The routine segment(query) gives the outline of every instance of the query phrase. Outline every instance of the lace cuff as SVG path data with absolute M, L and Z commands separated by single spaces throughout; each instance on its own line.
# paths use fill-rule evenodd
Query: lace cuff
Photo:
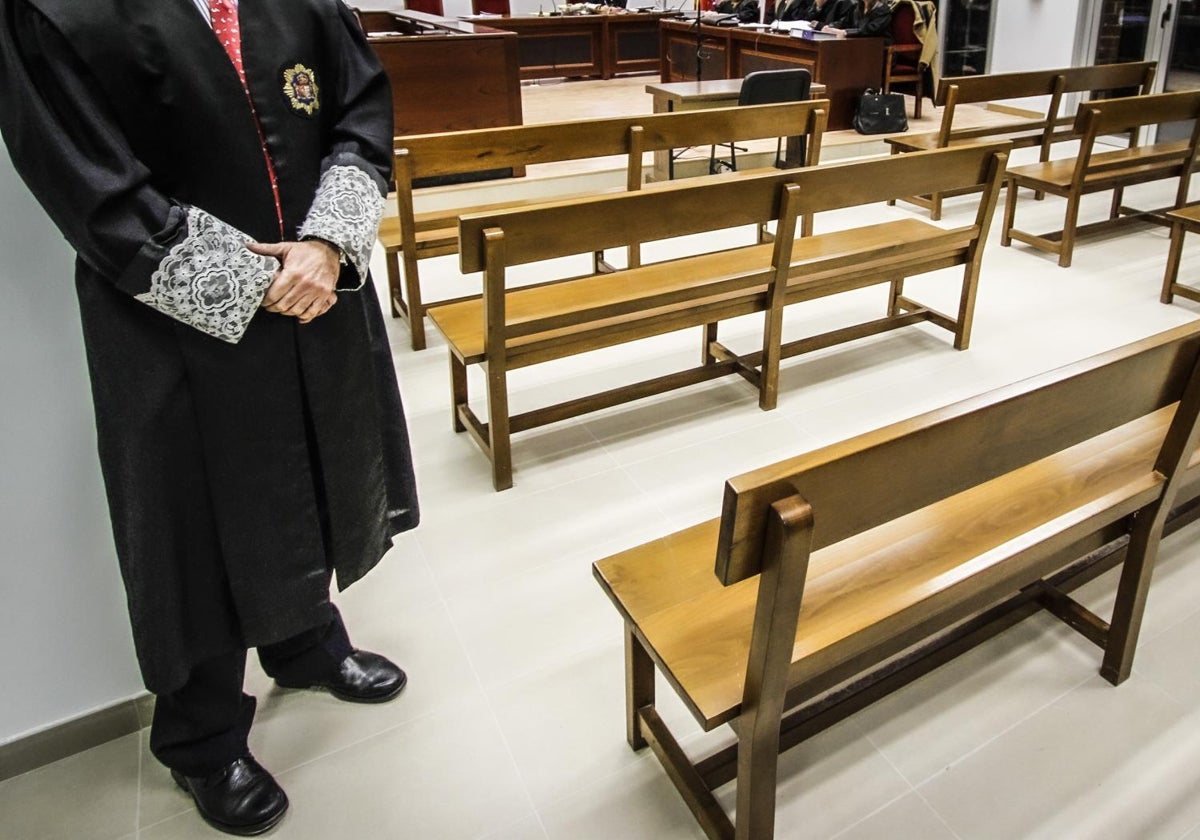
M 374 180 L 365 171 L 353 166 L 338 165 L 331 167 L 323 174 L 313 203 L 306 218 L 299 231 L 299 238 L 312 237 L 322 239 L 337 245 L 358 274 L 358 284 L 349 290 L 361 288 L 367 276 L 371 252 L 376 240 L 385 202 Z
M 254 254 L 244 246 L 251 239 L 233 227 L 199 208 L 189 207 L 187 211 L 187 236 L 166 254 L 151 277 L 149 291 L 135 295 L 136 299 L 181 322 L 229 343 L 238 343 L 259 306 L 279 266 L 277 259 Z

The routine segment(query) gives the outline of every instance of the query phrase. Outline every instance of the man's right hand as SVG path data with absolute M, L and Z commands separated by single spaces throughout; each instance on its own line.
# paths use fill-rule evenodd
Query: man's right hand
M 307 240 L 298 242 L 266 243 L 247 243 L 247 248 L 257 254 L 274 257 L 280 261 L 281 266 L 264 297 L 262 307 L 272 312 L 297 318 L 302 324 L 306 324 L 328 311 L 337 301 L 335 290 L 340 267 L 338 253 L 332 246 L 318 240 Z

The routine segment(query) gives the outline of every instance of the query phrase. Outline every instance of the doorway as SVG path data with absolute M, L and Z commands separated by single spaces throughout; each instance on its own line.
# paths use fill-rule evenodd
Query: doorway
M 1154 90 L 1165 92 L 1198 89 L 1200 85 L 1200 0 L 1091 0 L 1091 32 L 1085 58 L 1097 64 L 1131 61 L 1156 60 L 1158 64 Z M 1191 125 L 1184 123 L 1159 126 L 1155 139 L 1162 142 L 1190 137 Z

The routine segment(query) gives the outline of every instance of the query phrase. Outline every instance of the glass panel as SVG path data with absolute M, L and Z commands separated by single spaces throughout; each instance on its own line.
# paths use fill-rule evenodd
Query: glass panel
M 944 76 L 978 75 L 987 72 L 991 22 L 991 0 L 942 0 L 939 12 L 939 26 L 946 25 L 942 72 Z
M 1150 22 L 1153 0 L 1102 0 L 1099 32 L 1095 60 L 1096 65 L 1130 61 L 1146 61 L 1146 52 L 1150 31 Z
M 1164 90 L 1169 92 L 1200 89 L 1200 0 L 1177 0 L 1173 12 L 1174 30 L 1167 69 L 1164 79 Z M 1188 139 L 1192 126 L 1187 123 L 1174 123 L 1160 127 L 1157 138 L 1159 142 Z

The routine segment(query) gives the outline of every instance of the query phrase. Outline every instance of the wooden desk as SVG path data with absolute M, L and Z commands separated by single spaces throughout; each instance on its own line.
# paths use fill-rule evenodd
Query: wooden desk
M 466 16 L 465 20 L 516 33 L 519 39 L 520 79 L 533 79 L 561 77 L 599 77 L 607 80 L 618 73 L 653 72 L 660 67 L 658 25 L 660 20 L 677 16 L 675 12 L 647 12 L 641 13 L 550 16 Z
M 856 98 L 867 88 L 882 88 L 884 40 L 879 38 L 853 38 L 810 41 L 784 35 L 739 28 L 701 25 L 702 42 L 705 55 L 700 67 L 701 80 L 737 79 L 757 70 L 781 69 L 799 66 L 809 68 L 815 82 L 825 85 L 825 96 L 832 101 L 828 128 L 835 130 L 851 128 Z M 660 79 L 665 83 L 696 80 L 696 32 L 694 23 L 664 19 L 660 25 Z
M 396 135 L 430 133 L 523 124 L 518 68 L 518 40 L 514 33 L 415 12 L 389 13 L 390 29 L 382 29 L 388 22 L 377 17 L 370 22 L 368 40 L 383 65 L 391 82 Z
M 743 79 L 737 78 L 646 84 L 645 91 L 652 95 L 654 113 L 736 106 L 739 99 Z M 656 182 L 673 178 L 673 155 L 667 151 L 655 151 L 654 156 L 653 178 Z M 810 99 L 825 98 L 827 91 L 826 85 L 814 82 L 810 89 Z M 787 159 L 796 159 L 799 155 L 799 145 L 789 137 Z
M 653 96 L 653 111 L 656 113 L 705 108 L 728 107 L 738 103 L 743 79 L 739 78 L 647 84 L 645 90 Z M 819 83 L 813 83 L 810 92 L 810 98 L 817 99 L 825 97 L 827 93 L 826 85 Z

